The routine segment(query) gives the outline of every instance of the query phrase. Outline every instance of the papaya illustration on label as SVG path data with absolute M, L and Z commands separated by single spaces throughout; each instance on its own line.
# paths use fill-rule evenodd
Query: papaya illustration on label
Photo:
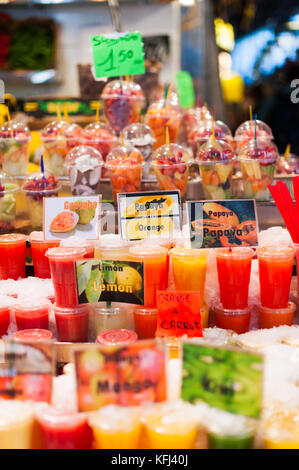
M 74 212 L 70 211 L 64 211 L 59 213 L 53 218 L 53 219 L 50 224 L 50 231 L 54 232 L 55 233 L 61 233 L 68 232 L 74 229 L 78 223 L 79 219 L 79 215 Z

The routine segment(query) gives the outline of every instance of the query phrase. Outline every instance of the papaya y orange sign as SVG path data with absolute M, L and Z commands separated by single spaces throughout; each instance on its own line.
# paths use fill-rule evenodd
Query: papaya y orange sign
M 157 296 L 158 315 L 157 326 L 157 336 L 167 336 L 180 337 L 186 335 L 189 337 L 199 337 L 203 336 L 200 308 L 200 293 L 192 291 L 188 292 L 170 291 L 158 291 Z

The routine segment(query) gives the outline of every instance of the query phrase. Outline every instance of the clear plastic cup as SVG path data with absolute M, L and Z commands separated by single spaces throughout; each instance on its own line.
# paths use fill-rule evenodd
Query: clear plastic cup
M 178 104 L 173 103 L 169 100 L 162 99 L 152 103 L 149 107 L 146 114 L 145 118 L 145 122 L 151 129 L 155 137 L 156 141 L 154 144 L 153 148 L 156 149 L 166 144 L 166 128 L 168 128 L 169 142 L 172 143 L 176 143 L 178 139 L 180 126 L 182 117 L 182 113 L 180 108 Z
M 0 400 L 0 449 L 31 449 L 35 447 L 33 439 L 34 433 L 34 421 L 32 404 L 15 400 Z
M 101 185 L 100 181 L 102 172 L 103 162 L 103 158 L 99 151 L 92 147 L 87 145 L 81 145 L 72 149 L 67 155 L 65 159 L 65 164 L 67 168 L 73 195 L 79 195 L 86 196 L 99 194 Z
M 189 166 L 191 162 L 191 156 L 188 150 L 180 145 L 172 143 L 171 144 L 162 146 L 153 153 L 151 164 L 154 170 L 157 180 L 159 189 L 164 190 L 179 190 L 182 198 L 186 194 L 188 185 Z
M 2 163 L 2 167 L 4 172 L 11 176 L 23 176 L 27 174 L 29 155 L 29 142 L 31 138 L 30 130 L 21 123 L 12 121 L 6 123 L 0 127 L 0 159 Z
M 126 329 L 128 325 L 128 318 L 126 310 L 121 308 L 115 307 L 104 307 L 100 304 L 93 304 L 94 324 L 94 332 L 97 337 L 99 334 L 108 330 L 122 329 Z
M 43 329 L 48 329 L 49 325 L 49 315 L 50 301 L 46 302 L 43 300 L 37 301 L 33 299 L 32 301 L 22 299 L 22 303 L 14 305 L 13 310 L 15 317 L 18 331 L 19 330 L 38 328 Z
M 123 129 L 123 136 L 125 145 L 132 146 L 138 150 L 142 155 L 144 159 L 145 163 L 143 170 L 143 177 L 148 179 L 150 171 L 150 158 L 152 154 L 153 150 L 153 146 L 156 140 L 153 133 L 151 129 L 148 125 L 141 123 L 135 123 L 130 125 Z
M 188 142 L 190 136 L 193 130 L 197 128 L 201 125 L 203 121 L 210 120 L 212 119 L 212 115 L 206 106 L 199 106 L 201 107 L 190 108 L 183 111 L 183 115 L 182 122 L 184 128 L 185 140 Z
M 30 215 L 32 229 L 39 230 L 43 228 L 43 197 L 57 197 L 61 186 L 58 181 L 58 180 L 53 174 L 45 173 L 44 175 L 41 173 L 32 173 L 27 179 L 23 186 L 23 190 L 26 196 L 27 205 L 27 209 Z
M 263 424 L 265 429 L 264 434 L 264 447 L 267 449 L 299 449 L 299 433 L 298 410 L 283 409 L 275 410 L 267 418 Z
M 52 406 L 44 403 L 42 404 L 38 404 L 35 408 L 35 415 L 41 430 L 43 446 L 46 449 L 90 449 L 92 445 L 92 432 L 88 424 L 86 415 L 82 413 L 67 413 L 56 409 Z
M 233 310 L 225 309 L 221 304 L 214 308 L 216 324 L 218 328 L 226 329 L 235 331 L 237 334 L 241 334 L 245 333 L 249 330 L 251 311 L 251 306 L 243 309 L 235 309 Z
M 158 310 L 153 308 L 145 308 L 137 307 L 134 312 L 134 320 L 135 330 L 137 334 L 139 339 L 145 339 L 154 338 L 156 333 L 157 325 Z
M 117 202 L 117 194 L 122 193 L 138 192 L 140 190 L 142 177 L 142 171 L 144 164 L 144 160 L 141 153 L 133 147 L 115 147 L 108 155 L 106 160 L 105 167 L 107 169 L 110 179 L 112 188 L 112 192 L 115 205 Z
M 1 295 L 0 298 L 0 338 L 3 336 L 7 334 L 10 323 L 11 315 L 11 311 L 12 307 L 15 302 L 13 298 L 7 296 Z
M 128 125 L 139 121 L 141 111 L 145 103 L 145 99 L 140 85 L 132 81 L 114 80 L 107 83 L 103 90 L 101 97 L 102 97 L 104 104 L 104 112 L 109 124 L 116 134 L 119 135 L 122 130 Z
M 58 307 L 56 304 L 54 307 L 54 311 L 56 323 L 58 340 L 62 342 L 88 342 L 89 316 L 90 308 L 88 304 L 83 304 L 72 308 Z
M 268 308 L 261 305 L 259 307 L 259 327 L 264 329 L 265 328 L 271 328 L 280 326 L 285 325 L 292 326 L 295 312 L 297 307 L 293 302 L 288 302 L 287 307 L 283 308 Z
M 32 329 L 28 329 L 20 330 L 13 334 L 12 337 L 15 341 L 26 342 L 24 343 L 48 342 L 54 340 L 54 338 L 53 334 L 50 330 L 46 329 L 34 328 Z
M 14 179 L 8 176 L 3 173 L 0 173 L 0 233 L 7 233 L 13 230 L 15 225 L 16 217 L 16 198 L 19 187 Z
M 234 139 L 237 145 L 237 151 L 243 145 L 248 142 L 255 139 L 255 135 L 258 140 L 271 141 L 274 139 L 271 128 L 264 122 L 259 120 L 255 121 L 256 120 L 247 120 L 238 126 L 237 130 L 236 128 Z
M 25 269 L 26 247 L 26 241 L 27 237 L 22 234 L 13 233 L 11 234 L 6 234 L 0 235 L 0 279 L 4 280 L 7 279 L 12 279 L 16 280 L 20 278 L 25 278 Z
M 69 247 L 84 248 L 86 251 L 84 258 L 94 258 L 95 256 L 95 241 L 93 240 L 89 240 L 80 238 L 76 236 L 72 236 L 65 239 L 61 240 L 59 246 L 62 247 Z
M 102 408 L 98 411 L 90 414 L 88 420 L 93 431 L 94 441 L 94 447 L 97 449 L 138 449 L 139 447 L 142 427 L 140 417 L 140 409 L 133 407 L 122 407 L 114 405 L 110 405 Z
M 133 244 L 132 242 L 121 239 L 120 235 L 114 234 L 108 234 L 104 235 L 101 235 L 100 239 L 94 243 L 95 249 L 94 256 L 101 259 L 108 260 L 122 260 L 129 259 L 129 249 Z
M 83 131 L 84 132 L 82 144 L 90 146 L 96 149 L 102 156 L 105 162 L 105 160 L 108 154 L 118 143 L 118 139 L 111 128 L 107 124 L 103 122 L 95 122 L 86 126 Z
M 51 277 L 49 261 L 45 254 L 49 248 L 58 247 L 60 242 L 55 240 L 51 241 L 45 241 L 43 238 L 43 232 L 39 231 L 34 231 L 30 233 L 29 239 L 30 243 L 35 276 L 39 278 L 49 278 Z
M 67 154 L 73 147 L 78 146 L 82 142 L 83 132 L 81 127 L 74 123 L 68 123 L 65 121 L 53 121 L 46 126 L 43 130 L 41 136 L 44 148 L 44 153 L 45 169 L 56 176 L 67 176 L 67 169 L 65 165 L 65 159 Z
M 197 159 L 199 166 L 205 198 L 209 200 L 218 200 L 229 199 L 233 196 L 232 187 L 232 179 L 234 164 L 234 153 L 232 147 L 224 141 L 219 140 L 217 141 L 211 138 L 199 148 L 197 155 Z
M 261 140 L 250 140 L 240 147 L 238 151 L 238 159 L 240 162 L 242 171 L 244 188 L 244 198 L 254 198 L 258 200 L 268 200 L 270 197 L 270 193 L 268 189 L 268 185 L 271 185 L 273 180 L 276 164 L 278 157 L 278 149 L 272 142 Z
M 204 144 L 212 137 L 213 133 L 213 128 L 212 119 L 206 119 L 199 122 L 189 135 L 188 140 L 188 144 L 192 150 L 194 158 L 198 152 L 200 147 Z M 228 126 L 224 123 L 220 121 L 216 121 L 214 124 L 214 131 L 215 139 L 223 141 L 228 145 L 232 146 L 233 142 L 232 134 Z
M 134 343 L 138 339 L 137 334 L 133 331 L 125 329 L 116 329 L 112 330 L 108 330 L 101 333 L 96 337 L 96 342 L 102 345 L 109 346 L 123 346 L 128 345 Z
M 50 268 L 52 281 L 54 286 L 56 303 L 58 307 L 72 308 L 78 306 L 78 296 L 76 275 L 75 268 L 75 261 L 84 259 L 86 252 L 85 248 L 73 247 L 58 247 L 49 249 L 46 253 L 46 255 L 49 259 Z

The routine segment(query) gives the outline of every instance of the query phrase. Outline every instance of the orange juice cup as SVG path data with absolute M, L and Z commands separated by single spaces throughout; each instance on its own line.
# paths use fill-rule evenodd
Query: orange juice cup
M 122 407 L 114 405 L 104 407 L 95 413 L 90 414 L 89 419 L 89 423 L 93 431 L 95 449 L 138 449 L 139 447 L 142 427 L 138 408 Z
M 168 250 L 160 246 L 155 246 L 144 243 L 139 243 L 129 249 L 129 251 L 132 261 L 144 262 L 144 305 L 145 307 L 154 308 L 157 306 L 157 300 L 156 298 L 158 290 L 164 290 L 167 288 L 168 278 Z
M 294 314 L 296 310 L 296 305 L 292 302 L 288 302 L 287 308 L 275 308 L 271 309 L 263 306 L 259 306 L 259 324 L 260 328 L 270 328 L 277 327 L 282 325 L 286 325 L 291 326 L 293 323 Z
M 176 290 L 181 291 L 196 291 L 200 292 L 201 304 L 202 306 L 204 303 L 204 296 L 207 262 L 207 251 L 203 249 L 192 249 L 186 248 L 178 244 L 171 252 L 171 256 Z
M 134 312 L 134 318 L 135 330 L 137 334 L 139 339 L 145 339 L 154 338 L 156 333 L 157 325 L 157 317 L 158 313 L 157 309 L 141 308 L 136 308 Z

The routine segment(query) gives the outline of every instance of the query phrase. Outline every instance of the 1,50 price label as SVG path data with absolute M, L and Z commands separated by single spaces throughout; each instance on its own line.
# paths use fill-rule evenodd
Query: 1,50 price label
M 135 33 L 117 34 L 113 37 L 106 35 L 91 36 L 91 42 L 96 78 L 107 77 L 112 77 L 126 75 L 133 75 L 145 73 L 143 43 L 141 33 Z

